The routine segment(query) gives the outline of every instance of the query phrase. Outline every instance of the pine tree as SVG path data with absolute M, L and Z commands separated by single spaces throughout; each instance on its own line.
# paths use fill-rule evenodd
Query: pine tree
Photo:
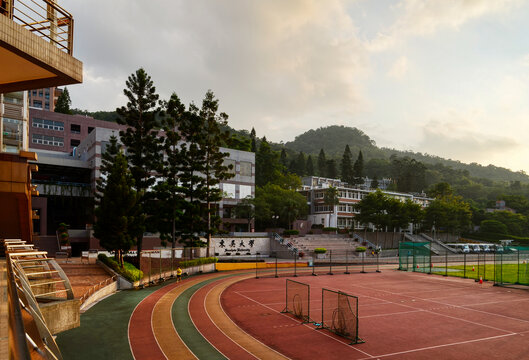
M 71 100 L 68 89 L 65 87 L 63 91 L 59 96 L 57 100 L 57 102 L 54 109 L 54 112 L 66 114 L 72 114 L 71 107 Z
M 364 165 L 362 151 L 359 151 L 359 153 L 357 159 L 354 164 L 353 169 L 354 178 L 354 182 L 356 185 L 364 183 L 363 182 L 363 171 Z
M 317 164 L 318 172 L 318 176 L 323 177 L 325 177 L 327 172 L 327 163 L 325 153 L 323 149 L 321 149 L 318 157 Z
M 128 126 L 125 131 L 120 131 L 121 142 L 127 147 L 127 158 L 136 189 L 140 197 L 139 206 L 146 219 L 149 211 L 147 204 L 150 197 L 148 190 L 156 182 L 153 173 L 157 168 L 160 159 L 159 150 L 159 143 L 156 128 L 156 117 L 160 110 L 158 106 L 158 95 L 151 79 L 144 69 L 141 68 L 127 78 L 124 93 L 128 100 L 127 105 L 116 109 L 119 116 L 117 120 L 119 124 Z M 143 233 L 146 228 L 146 223 L 138 224 L 137 240 L 138 262 L 141 256 Z
M 329 159 L 331 160 L 327 160 L 326 167 L 326 174 L 325 174 L 327 178 L 335 179 L 337 178 L 337 174 L 336 161 L 333 159 Z
M 271 149 L 271 147 L 264 136 L 259 146 L 258 152 L 256 154 L 256 181 L 255 179 L 256 186 L 263 186 L 269 183 L 273 183 L 275 179 L 279 176 L 281 172 L 280 170 L 281 166 L 279 162 L 279 155 Z
M 314 176 L 314 168 L 313 161 L 311 155 L 309 155 L 307 159 L 306 168 L 306 174 L 309 176 Z
M 191 247 L 204 246 L 205 244 L 200 240 L 199 233 L 207 230 L 204 219 L 207 215 L 205 209 L 202 205 L 202 200 L 205 195 L 205 179 L 203 175 L 206 167 L 205 160 L 206 156 L 204 147 L 200 145 L 203 141 L 203 132 L 206 125 L 203 118 L 199 115 L 200 109 L 194 104 L 190 104 L 187 116 L 183 117 L 178 125 L 178 129 L 184 141 L 180 146 L 181 164 L 179 175 L 179 180 L 186 200 L 181 223 L 181 236 L 182 240 L 187 247 Z
M 123 267 L 123 259 L 122 254 L 130 249 L 135 244 L 134 235 L 137 231 L 136 221 L 142 216 L 138 211 L 137 203 L 138 197 L 136 192 L 133 188 L 134 182 L 129 170 L 126 158 L 120 151 L 116 137 L 112 136 L 107 151 L 102 155 L 101 178 L 97 181 L 96 207 L 95 211 L 96 219 L 94 226 L 94 236 L 99 239 L 101 246 L 107 250 L 115 252 L 118 263 Z
M 346 182 L 349 184 L 354 184 L 353 168 L 352 161 L 352 155 L 350 150 L 349 145 L 346 145 L 341 162 L 341 177 L 342 181 Z
M 371 187 L 372 189 L 376 189 L 379 188 L 379 183 L 376 175 L 375 174 L 371 182 Z
M 199 114 L 205 125 L 203 129 L 201 145 L 205 152 L 205 163 L 204 176 L 205 178 L 204 199 L 207 209 L 207 255 L 209 258 L 211 239 L 211 235 L 217 232 L 221 223 L 221 219 L 216 212 L 216 209 L 211 207 L 212 203 L 219 202 L 222 198 L 222 192 L 217 185 L 223 180 L 227 180 L 235 175 L 229 171 L 233 168 L 224 165 L 224 158 L 230 154 L 219 151 L 221 146 L 229 137 L 229 132 L 221 130 L 221 127 L 226 127 L 228 115 L 224 113 L 218 113 L 219 101 L 215 97 L 212 91 L 208 90 L 203 100 L 201 109 Z
M 300 152 L 295 161 L 295 167 L 294 171 L 297 175 L 301 177 L 305 175 L 306 171 L 305 169 L 306 163 L 305 156 L 303 152 Z
M 252 152 L 256 153 L 257 151 L 256 136 L 256 132 L 253 126 L 250 134 L 251 142 L 251 152 Z
M 280 155 L 280 162 L 282 166 L 283 164 L 284 170 L 283 168 L 283 173 L 285 173 L 289 167 L 288 165 L 287 158 L 286 150 L 283 148 Z
M 165 156 L 158 171 L 162 176 L 163 181 L 158 182 L 155 187 L 156 199 L 154 210 L 156 214 L 153 218 L 155 219 L 157 229 L 160 234 L 160 239 L 163 241 L 169 240 L 172 244 L 172 248 L 175 248 L 177 233 L 177 226 L 181 218 L 185 204 L 184 192 L 180 183 L 179 174 L 181 170 L 182 158 L 179 145 L 181 138 L 178 128 L 179 125 L 187 114 L 185 107 L 181 102 L 177 95 L 173 93 L 170 99 L 166 104 L 165 115 L 162 119 L 162 125 L 164 132 L 162 146 Z

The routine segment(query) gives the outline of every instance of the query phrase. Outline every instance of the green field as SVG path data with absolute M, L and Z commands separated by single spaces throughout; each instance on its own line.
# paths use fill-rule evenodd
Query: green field
M 459 277 L 464 277 L 474 279 L 478 279 L 481 277 L 485 280 L 507 283 L 516 283 L 529 285 L 529 263 L 511 264 L 505 264 L 496 266 L 492 263 L 484 265 L 466 264 L 466 270 L 464 265 L 456 265 L 448 266 L 447 271 L 446 271 L 444 266 L 435 266 L 431 269 L 433 274 L 444 275 Z M 495 277 L 495 269 L 496 271 L 496 280 Z M 474 272 L 472 270 L 474 266 Z

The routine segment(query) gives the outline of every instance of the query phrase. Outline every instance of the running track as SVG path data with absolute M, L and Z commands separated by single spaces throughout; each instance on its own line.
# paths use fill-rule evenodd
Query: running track
M 278 279 L 263 279 L 255 282 L 244 281 L 255 276 L 254 272 L 223 272 L 191 277 L 178 284 L 171 282 L 163 286 L 134 292 L 122 292 L 102 301 L 101 308 L 112 309 L 118 318 L 112 320 L 101 317 L 82 319 L 82 327 L 59 335 L 58 342 L 65 358 L 102 358 L 125 359 L 277 359 L 300 358 L 371 358 L 376 351 L 382 349 L 375 343 L 351 346 L 345 341 L 324 331 L 315 331 L 312 324 L 301 325 L 290 316 L 279 313 L 284 304 L 282 289 L 278 288 Z M 470 323 L 479 325 L 482 334 L 473 333 L 478 342 L 482 338 L 506 342 L 506 337 L 517 337 L 529 333 L 529 318 L 514 320 L 520 316 L 513 314 L 500 315 L 510 330 L 498 329 L 482 321 Z M 92 329 L 100 325 L 97 341 L 101 341 L 96 353 L 86 349 L 90 331 L 90 322 Z M 367 296 L 377 300 L 377 304 L 389 306 L 388 311 L 395 312 L 397 304 L 390 304 L 382 297 L 386 295 L 380 290 Z M 466 355 L 458 349 L 469 342 L 465 342 L 442 345 L 455 350 L 455 354 Z M 392 353 L 388 351 L 385 356 L 392 358 L 411 358 L 409 352 Z M 114 325 L 114 341 L 110 339 L 111 349 L 100 339 L 106 337 L 107 343 L 112 336 L 107 327 Z M 425 347 L 416 353 L 431 357 L 430 347 Z M 527 298 L 518 298 L 507 301 L 520 301 L 523 306 L 529 306 Z M 401 314 L 426 312 L 400 308 Z M 467 291 L 455 282 L 460 298 Z M 317 281 L 330 281 L 329 277 L 319 277 Z M 525 351 L 511 358 L 524 358 Z M 88 323 L 83 332 L 83 323 Z M 250 323 L 243 319 L 253 319 Z M 462 356 L 471 359 L 475 357 Z

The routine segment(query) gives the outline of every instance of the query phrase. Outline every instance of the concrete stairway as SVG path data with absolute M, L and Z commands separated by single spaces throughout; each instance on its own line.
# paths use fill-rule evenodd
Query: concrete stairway
M 349 237 L 341 237 L 338 235 L 325 235 L 307 235 L 303 237 L 291 238 L 288 239 L 294 246 L 308 255 L 311 256 L 315 248 L 326 248 L 328 253 L 332 250 L 333 256 L 345 257 L 345 251 L 347 251 L 350 256 L 358 256 L 355 252 L 356 247 L 362 245 Z

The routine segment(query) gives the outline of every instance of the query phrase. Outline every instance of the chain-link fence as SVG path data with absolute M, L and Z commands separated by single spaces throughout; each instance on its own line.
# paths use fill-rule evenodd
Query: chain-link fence
M 428 242 L 402 242 L 399 247 L 399 270 L 421 272 L 446 276 L 452 276 L 493 282 L 498 285 L 515 284 L 529 285 L 529 247 L 510 246 L 506 247 L 497 247 L 491 252 L 456 253 L 446 249 L 441 252 L 432 252 Z
M 254 256 L 255 264 L 256 278 L 263 277 L 268 277 L 299 276 L 344 274 L 357 273 L 380 272 L 381 266 L 388 264 L 396 264 L 397 259 L 393 257 L 389 258 L 379 257 L 379 254 L 374 252 L 365 252 L 361 253 L 348 249 L 333 249 L 322 254 L 320 253 L 288 250 L 272 251 L 268 257 L 264 258 L 260 255 Z
M 178 266 L 183 270 L 185 276 L 187 273 L 186 268 L 197 266 L 202 266 L 213 261 L 204 260 L 206 248 L 179 248 L 169 249 L 141 250 L 140 263 L 135 265 L 143 272 L 143 279 L 139 281 L 141 285 L 158 282 L 168 278 L 175 277 Z

